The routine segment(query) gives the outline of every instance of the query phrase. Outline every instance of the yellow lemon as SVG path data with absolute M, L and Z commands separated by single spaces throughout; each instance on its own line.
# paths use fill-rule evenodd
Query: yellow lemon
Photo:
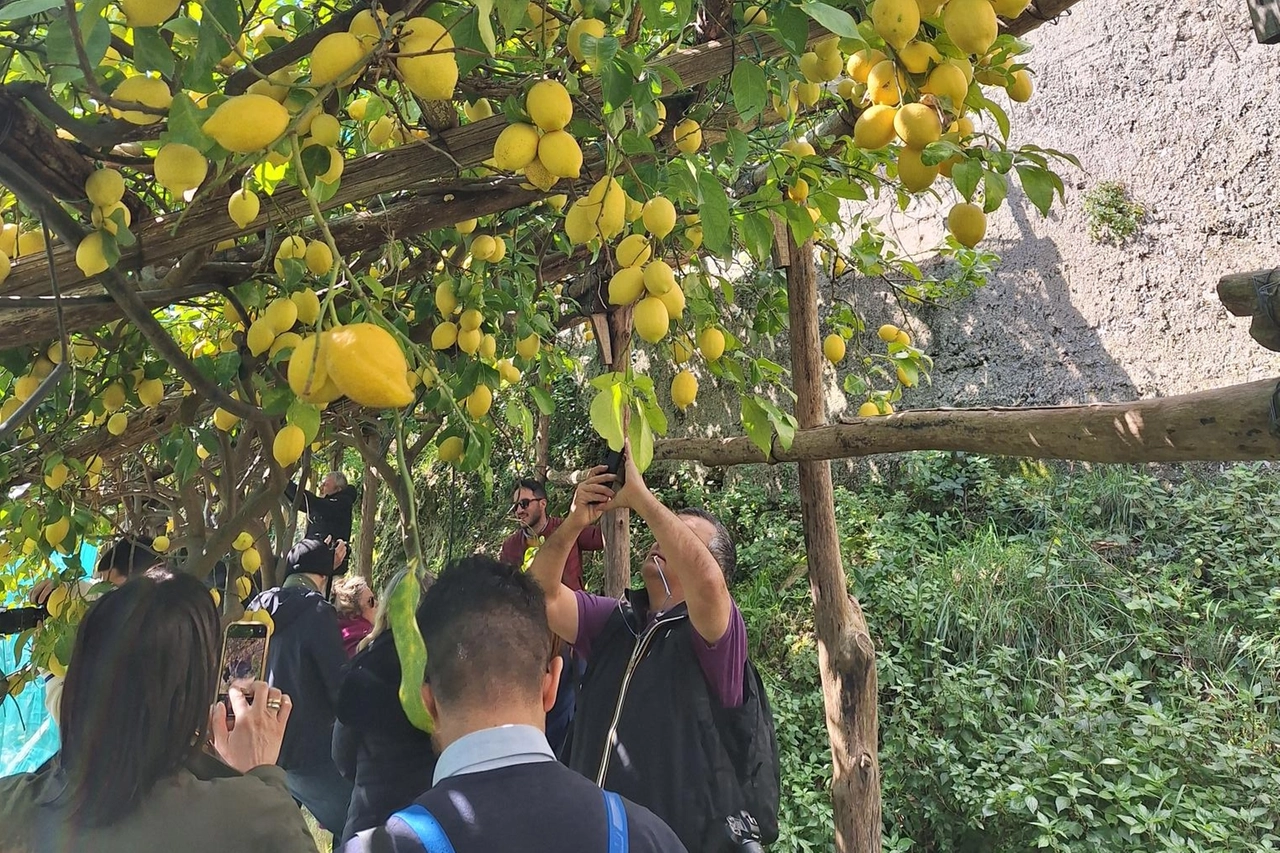
M 496 167 L 501 170 L 514 172 L 525 167 L 537 157 L 540 138 L 537 128 L 533 125 L 521 123 L 509 124 L 500 134 L 494 145 L 493 160 Z
M 615 249 L 615 258 L 620 267 L 640 266 L 646 263 L 652 255 L 652 247 L 643 235 L 633 234 L 624 238 Z
M 395 124 L 389 115 L 383 115 L 375 121 L 369 132 L 369 141 L 375 146 L 380 146 L 386 143 L 391 137 L 396 129 Z
M 276 274 L 283 277 L 285 273 L 284 261 L 291 260 L 304 260 L 307 249 L 307 243 L 301 236 L 291 235 L 282 240 L 274 258 L 273 265 Z
M 252 355 L 257 356 L 269 350 L 276 337 L 276 333 L 272 325 L 266 317 L 260 317 L 251 324 L 246 334 L 246 343 Z
M 262 315 L 270 325 L 274 333 L 278 334 L 289 330 L 294 326 L 298 318 L 298 309 L 296 304 L 289 298 L 280 297 L 272 301 Z
M 453 315 L 459 304 L 454 288 L 454 282 L 446 277 L 437 284 L 434 296 L 434 304 L 442 317 L 447 318 Z
M 437 453 L 438 457 L 442 462 L 451 463 L 459 461 L 463 458 L 464 448 L 464 444 L 462 438 L 455 436 L 451 436 L 440 442 Z
M 324 37 L 313 47 L 310 59 L 311 83 L 316 86 L 322 86 L 333 82 L 340 86 L 349 86 L 358 78 L 363 66 L 362 61 L 366 55 L 366 47 L 360 37 L 350 32 L 335 32 Z
M 54 465 L 44 476 L 44 482 L 49 489 L 55 490 L 60 488 L 66 481 L 70 471 L 64 463 L 60 462 Z
M 900 102 L 902 93 L 906 88 L 906 81 L 904 76 L 891 60 L 884 60 L 873 67 L 868 74 L 867 83 L 867 97 L 874 104 L 879 104 L 895 106 Z
M 650 139 L 656 136 L 665 128 L 666 114 L 665 104 L 660 101 L 655 101 L 654 105 L 656 109 L 657 119 L 654 125 L 645 132 Z
M 202 183 L 207 173 L 208 163 L 200 152 L 191 146 L 180 143 L 169 143 L 160 148 L 154 162 L 154 172 L 156 180 L 172 194 L 180 198 L 187 198 L 188 192 L 193 191 Z
M 64 541 L 70 531 L 70 519 L 64 515 L 64 516 L 46 526 L 44 530 L 44 537 L 47 543 L 51 546 L 56 547 Z
M 493 116 L 494 112 L 491 104 L 489 100 L 485 98 L 481 98 L 474 102 L 468 102 L 464 103 L 463 110 L 469 121 L 476 122 Z
M 870 69 L 887 58 L 883 52 L 873 48 L 866 48 L 852 53 L 846 64 L 846 72 L 856 83 L 867 84 Z
M 241 554 L 241 565 L 244 571 L 248 573 L 252 573 L 258 570 L 261 565 L 261 554 L 255 549 L 245 549 Z
M 521 357 L 527 359 L 531 359 L 536 356 L 541 345 L 540 337 L 535 333 L 527 336 L 519 340 L 516 345 L 517 354 Z
M 162 554 L 167 552 L 171 545 L 169 537 L 165 535 L 159 535 L 152 540 L 151 549 L 157 553 Z
M 846 344 L 843 338 L 839 335 L 834 333 L 829 335 L 824 339 L 823 346 L 823 352 L 828 361 L 834 365 L 839 363 L 844 358 L 846 351 Z
M 288 364 L 287 379 L 290 387 L 294 394 L 305 402 L 316 404 L 331 402 L 342 394 L 330 379 L 328 369 L 329 349 L 325 334 L 306 336 L 295 348 Z
M 573 107 L 568 91 L 561 83 L 551 80 L 542 80 L 535 84 L 530 90 L 526 98 L 526 108 L 533 122 L 545 132 L 559 131 L 564 129 L 572 119 Z
M 104 254 L 103 234 L 99 231 L 94 231 L 85 236 L 78 246 L 75 254 L 76 264 L 86 277 L 97 275 L 107 270 L 110 266 Z
M 400 408 L 412 402 L 414 396 L 406 381 L 407 363 L 403 352 L 393 336 L 382 327 L 369 323 L 358 323 L 334 329 L 328 333 L 328 374 L 340 392 L 360 405 L 371 408 Z
M 535 159 L 524 167 L 522 171 L 527 183 L 527 188 L 534 188 L 544 191 L 548 191 L 560 180 L 560 176 L 553 174 L 547 168 L 540 159 Z
M 669 318 L 677 321 L 682 318 L 686 303 L 684 292 L 679 285 L 673 285 L 669 290 L 659 296 L 665 306 L 667 307 Z
M 992 5 L 995 12 L 998 16 L 1011 20 L 1020 16 L 1030 5 L 1031 0 L 992 0 Z
M 491 235 L 480 235 L 473 240 L 471 247 L 471 254 L 474 259 L 480 261 L 487 261 L 496 250 L 496 241 Z
M 249 598 L 253 590 L 253 585 L 249 576 L 243 574 L 235 579 L 235 588 L 237 597 L 242 601 Z
M 698 335 L 698 347 L 704 358 L 708 361 L 715 361 L 723 355 L 726 345 L 724 333 L 715 327 L 707 327 Z
M 699 123 L 690 118 L 686 118 L 677 124 L 673 131 L 673 136 L 677 149 L 686 155 L 695 153 L 702 147 L 702 133 Z
M 998 23 L 995 11 L 990 0 L 950 0 L 943 11 L 943 26 L 948 36 L 957 47 L 966 54 L 984 55 L 989 49 L 998 34 Z
M 484 417 L 489 411 L 492 405 L 493 399 L 492 391 L 486 386 L 482 384 L 476 386 L 472 393 L 466 398 L 465 405 L 468 412 L 472 417 L 478 419 Z
M 860 417 L 875 417 L 881 414 L 879 406 L 874 401 L 866 401 L 860 405 L 857 414 Z
M 440 23 L 425 17 L 415 17 L 406 21 L 401 32 L 401 56 L 397 61 L 397 66 L 410 90 L 419 97 L 427 101 L 451 100 L 458 81 L 459 71 L 452 38 Z
M 273 443 L 273 456 L 278 464 L 282 467 L 288 468 L 297 462 L 301 457 L 306 445 L 305 434 L 301 428 L 293 424 L 288 424 L 277 433 Z
M 357 37 L 366 49 L 370 49 L 380 40 L 388 20 L 388 15 L 380 9 L 377 19 L 369 9 L 362 9 L 354 17 L 348 27 L 348 32 Z
M 431 342 L 433 349 L 440 350 L 444 350 L 454 346 L 457 341 L 458 335 L 458 327 L 452 322 L 446 321 L 436 325 L 432 333 Z
M 284 106 L 266 95 L 248 93 L 232 97 L 223 102 L 202 126 L 203 131 L 229 152 L 245 154 L 263 151 L 283 134 L 289 122 L 289 112 Z
M 898 51 L 898 60 L 905 67 L 907 71 L 913 74 L 921 74 L 926 72 L 932 64 L 942 63 L 943 57 L 932 44 L 922 41 L 913 41 Z
M 676 211 L 672 202 L 661 196 L 656 196 L 647 201 L 642 210 L 642 221 L 645 228 L 650 234 L 659 239 L 664 238 L 674 229 L 676 221 Z
M 1027 69 L 1020 69 L 1013 72 L 1013 78 L 1007 89 L 1010 99 L 1015 102 L 1027 102 L 1033 94 L 1033 83 L 1031 75 Z
M 332 251 L 326 243 L 320 240 L 313 240 L 308 243 L 304 256 L 304 262 L 308 270 L 314 275 L 319 276 L 329 274 L 334 264 L 334 257 Z
M 86 197 L 96 207 L 109 207 L 121 201 L 125 191 L 124 179 L 119 171 L 109 168 L 96 170 L 86 179 L 85 188 Z M 13 226 L 15 236 L 16 238 L 16 226 Z
M 460 329 L 457 335 L 456 341 L 458 348 L 469 355 L 473 355 L 478 351 L 483 338 L 483 333 L 478 329 Z
M 319 319 L 321 308 L 320 299 L 313 289 L 308 288 L 290 295 L 290 299 L 294 304 L 297 310 L 297 321 L 305 325 L 312 325 Z
M 671 382 L 671 397 L 673 404 L 683 411 L 696 400 L 698 389 L 698 383 L 696 377 L 689 370 L 685 369 L 677 373 Z
M 254 537 L 247 531 L 241 531 L 236 537 L 231 546 L 237 551 L 243 552 L 253 547 L 254 541 Z
M 470 308 L 463 312 L 459 320 L 459 325 L 461 329 L 469 331 L 479 329 L 483 323 L 484 317 L 482 312 L 474 308 Z
M 894 128 L 898 136 L 907 147 L 918 151 L 941 138 L 942 128 L 937 112 L 924 104 L 914 103 L 902 106 L 895 115 Z
M 269 357 L 273 358 L 280 352 L 287 349 L 291 351 L 296 350 L 302 340 L 302 336 L 293 332 L 285 332 L 276 336 L 268 351 Z
M 497 344 L 495 336 L 491 334 L 485 334 L 480 342 L 479 352 L 481 356 L 486 359 L 492 359 L 496 356 Z
M 172 96 L 167 84 L 161 80 L 140 75 L 135 75 L 124 80 L 112 93 L 114 99 L 122 102 L 139 104 L 152 108 L 158 112 L 134 110 L 118 110 L 112 108 L 113 115 L 133 124 L 142 125 L 153 124 L 160 121 L 172 102 Z
M 743 14 L 743 24 L 749 26 L 753 25 L 762 27 L 768 25 L 769 18 L 766 10 L 758 5 L 747 6 Z
M 163 399 L 165 391 L 163 381 L 157 378 L 145 380 L 138 385 L 137 390 L 137 394 L 142 405 L 146 407 L 152 407 L 160 403 Z
M 637 267 L 625 267 L 617 271 L 611 278 L 608 287 L 608 297 L 610 304 L 619 306 L 631 304 L 643 294 L 645 290 L 643 270 Z
M 972 248 L 985 236 L 987 221 L 986 216 L 980 207 L 967 203 L 959 203 L 952 207 L 947 217 L 947 227 L 951 234 L 963 245 Z
M 921 88 L 921 92 L 949 99 L 953 111 L 961 107 L 966 99 L 969 84 L 965 77 L 963 70 L 957 65 L 947 62 L 936 67 L 931 71 L 925 83 Z
M 40 379 L 33 375 L 27 375 L 17 378 L 14 384 L 14 398 L 19 401 L 24 401 L 30 398 L 35 392 L 40 384 Z
M 581 245 L 596 239 L 599 235 L 593 216 L 593 211 L 580 199 L 571 205 L 564 221 L 564 231 L 571 245 Z
M 647 291 L 654 296 L 661 296 L 676 286 L 674 272 L 664 261 L 659 260 L 651 262 L 644 267 L 643 280 Z
M 213 418 L 213 422 L 216 428 L 224 432 L 229 431 L 240 421 L 239 417 L 221 408 L 217 408 L 214 413 Z
M 175 14 L 180 4 L 180 0 L 121 0 L 121 11 L 124 13 L 127 25 L 132 28 L 153 27 L 163 23 Z
M 877 335 L 883 342 L 890 342 L 894 341 L 900 331 L 895 325 L 889 324 L 883 324 L 877 331 Z
M 339 120 L 334 116 L 328 113 L 322 113 L 312 120 L 309 131 L 311 139 L 314 143 L 327 147 L 335 146 L 339 144 L 341 133 L 341 126 Z
M 573 20 L 569 27 L 566 39 L 566 47 L 575 60 L 580 63 L 584 62 L 584 53 L 580 38 L 584 35 L 589 35 L 598 39 L 604 37 L 606 29 L 604 22 L 596 19 L 581 18 Z
M 551 176 L 574 179 L 579 178 L 583 161 L 583 154 L 576 140 L 564 130 L 553 130 L 542 136 L 537 147 L 537 159 Z
M 106 424 L 108 433 L 114 436 L 122 435 L 128 429 L 128 415 L 123 412 L 117 412 L 108 419 Z
M 260 210 L 260 199 L 254 192 L 245 188 L 241 188 L 233 193 L 228 201 L 228 215 L 241 229 L 246 228 L 252 221 L 258 217 Z
M 911 192 L 920 192 L 931 186 L 939 173 L 938 166 L 927 166 L 923 163 L 921 152 L 903 146 L 899 154 L 898 161 L 898 176 L 904 188 Z
M 670 318 L 664 303 L 657 296 L 647 296 L 639 301 L 634 310 L 634 327 L 636 331 L 642 338 L 650 343 L 657 343 L 665 337 L 669 328 Z
M 876 0 L 871 10 L 871 20 L 877 34 L 896 49 L 901 50 L 914 38 L 920 26 L 920 9 L 914 0 Z
M 895 134 L 895 120 L 897 112 L 895 107 L 882 104 L 875 104 L 863 111 L 855 121 L 853 139 L 856 146 L 865 150 L 873 150 L 881 148 L 893 141 Z

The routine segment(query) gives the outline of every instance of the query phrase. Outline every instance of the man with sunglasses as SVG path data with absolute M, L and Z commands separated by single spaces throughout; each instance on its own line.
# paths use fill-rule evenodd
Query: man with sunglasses
M 563 519 L 547 515 L 547 496 L 545 485 L 536 479 L 527 478 L 518 480 L 513 498 L 512 511 L 521 527 L 504 541 L 500 553 L 500 562 L 526 569 L 532 560 L 532 554 L 562 524 Z M 572 590 L 583 590 L 581 552 L 586 551 L 601 551 L 604 547 L 603 538 L 599 527 L 593 524 L 584 527 L 577 536 L 564 563 L 562 582 Z

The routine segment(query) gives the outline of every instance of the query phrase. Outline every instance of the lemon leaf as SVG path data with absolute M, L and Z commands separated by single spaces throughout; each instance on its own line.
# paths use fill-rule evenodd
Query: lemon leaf
M 622 414 L 622 386 L 616 383 L 598 392 L 592 402 L 590 408 L 590 419 L 592 426 L 607 442 L 611 449 L 619 451 L 624 447 L 624 436 Z
M 492 23 L 493 0 L 472 0 L 478 15 L 477 21 L 479 34 L 489 54 L 492 55 L 496 53 L 496 41 Z
M 309 444 L 314 441 L 319 429 L 321 417 L 319 408 L 312 404 L 306 403 L 300 400 L 295 400 L 289 407 L 286 417 L 287 422 L 298 427 L 304 432 L 305 440 Z
M 642 473 L 647 470 L 653 460 L 654 450 L 654 436 L 645 413 L 645 409 L 642 407 L 634 412 L 628 427 L 632 456 L 638 468 Z

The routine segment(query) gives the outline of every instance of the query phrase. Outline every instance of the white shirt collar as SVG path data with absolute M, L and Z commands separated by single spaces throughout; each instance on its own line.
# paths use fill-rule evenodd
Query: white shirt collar
M 455 775 L 477 773 L 514 765 L 556 760 L 543 731 L 533 726 L 513 724 L 479 730 L 468 734 L 451 743 L 439 756 L 433 776 L 433 785 Z

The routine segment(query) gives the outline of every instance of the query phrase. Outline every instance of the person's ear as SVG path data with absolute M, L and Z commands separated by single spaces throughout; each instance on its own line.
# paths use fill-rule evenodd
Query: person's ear
M 421 689 L 421 694 L 428 713 L 435 725 L 435 729 L 439 727 L 439 718 L 438 707 L 432 690 L 429 684 L 424 683 Z
M 549 713 L 555 705 L 560 679 L 564 664 L 564 658 L 558 654 L 550 661 L 547 671 L 543 676 L 542 691 L 542 698 L 544 711 Z

